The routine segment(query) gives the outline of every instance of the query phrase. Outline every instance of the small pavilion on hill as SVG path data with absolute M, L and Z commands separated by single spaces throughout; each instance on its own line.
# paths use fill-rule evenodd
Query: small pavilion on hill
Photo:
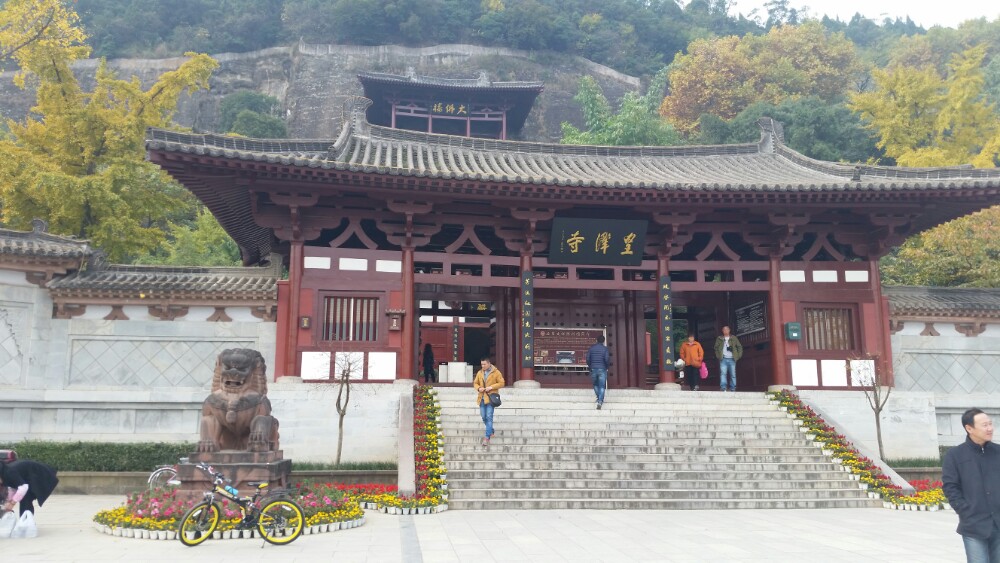
M 740 390 L 788 384 L 803 388 L 852 388 L 859 361 L 882 371 L 891 383 L 888 303 L 881 290 L 877 260 L 909 235 L 1000 202 L 1000 170 L 959 167 L 921 169 L 838 164 L 810 159 L 784 146 L 781 125 L 764 118 L 758 143 L 717 146 L 643 147 L 572 146 L 480 139 L 401 130 L 372 124 L 365 115 L 371 102 L 360 98 L 348 106 L 344 128 L 337 139 L 309 141 L 260 140 L 149 130 L 147 138 L 148 157 L 193 191 L 240 246 L 246 265 L 264 263 L 275 252 L 287 262 L 289 278 L 279 284 L 277 374 L 324 381 L 347 366 L 356 377 L 369 381 L 417 378 L 420 349 L 431 343 L 436 361 L 476 364 L 482 355 L 492 355 L 509 380 L 521 386 L 590 386 L 582 353 L 597 335 L 605 334 L 614 360 L 608 386 L 643 388 L 674 383 L 675 334 L 693 333 L 711 357 L 714 338 L 725 324 L 742 340 L 746 352 L 738 367 Z M 468 382 L 462 365 L 450 364 L 441 374 L 445 381 Z
M 372 124 L 407 130 L 463 136 L 504 140 L 520 132 L 537 96 L 543 91 L 543 83 L 519 81 L 493 82 L 484 71 L 476 79 L 454 79 L 418 76 L 411 67 L 405 75 L 365 72 L 358 75 L 366 97 L 373 101 L 367 112 L 368 121 Z

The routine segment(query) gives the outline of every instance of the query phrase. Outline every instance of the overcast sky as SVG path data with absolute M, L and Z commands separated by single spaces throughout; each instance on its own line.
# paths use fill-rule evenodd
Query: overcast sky
M 996 0 L 790 0 L 789 5 L 795 8 L 805 6 L 809 8 L 810 15 L 820 19 L 824 15 L 847 22 L 858 12 L 867 17 L 879 22 L 885 17 L 897 17 L 904 18 L 908 15 L 914 22 L 926 28 L 936 25 L 955 28 L 960 22 L 985 16 L 990 21 L 1000 18 L 1000 3 Z M 734 0 L 735 5 L 731 11 L 733 15 L 740 13 L 747 15 L 757 7 L 761 20 L 766 20 L 767 12 L 763 7 L 767 0 Z

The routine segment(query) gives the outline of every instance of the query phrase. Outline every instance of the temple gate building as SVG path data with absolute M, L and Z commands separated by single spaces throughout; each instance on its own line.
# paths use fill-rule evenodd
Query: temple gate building
M 477 362 L 479 354 L 492 354 L 511 382 L 523 386 L 590 386 L 580 353 L 596 334 L 605 334 L 614 360 L 608 387 L 672 387 L 675 332 L 692 331 L 708 351 L 721 326 L 730 325 L 746 346 L 738 379 L 743 390 L 789 385 L 804 389 L 850 389 L 852 361 L 867 363 L 891 379 L 890 326 L 878 274 L 878 259 L 910 235 L 1000 201 L 1000 171 L 959 167 L 924 169 L 848 165 L 812 160 L 784 146 L 780 124 L 763 118 L 759 143 L 717 146 L 645 147 L 570 146 L 460 137 L 394 129 L 369 122 L 371 100 L 359 99 L 346 108 L 345 126 L 337 139 L 310 141 L 261 140 L 149 130 L 148 155 L 204 202 L 239 245 L 247 266 L 279 259 L 288 265 L 288 282 L 279 282 L 276 375 L 325 381 L 344 364 L 361 380 L 386 381 L 416 378 L 422 321 L 426 341 L 434 340 L 437 361 Z

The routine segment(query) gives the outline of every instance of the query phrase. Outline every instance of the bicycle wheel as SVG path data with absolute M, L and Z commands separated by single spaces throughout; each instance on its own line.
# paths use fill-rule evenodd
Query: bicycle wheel
M 285 498 L 281 498 L 267 502 L 262 509 L 258 521 L 258 529 L 264 540 L 270 543 L 280 545 L 291 543 L 301 535 L 305 524 L 305 519 L 302 508 L 295 502 Z
M 177 471 L 172 467 L 162 467 L 153 471 L 148 479 L 149 490 L 166 486 L 169 482 L 177 477 Z
M 178 538 L 185 546 L 196 546 L 210 538 L 218 525 L 220 518 L 220 513 L 218 505 L 204 501 L 193 506 L 185 515 L 180 523 Z

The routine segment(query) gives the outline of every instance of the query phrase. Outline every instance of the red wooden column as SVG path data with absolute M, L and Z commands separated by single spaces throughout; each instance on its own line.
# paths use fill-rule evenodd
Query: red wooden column
M 304 244 L 301 239 L 292 239 L 290 246 L 289 271 L 289 305 L 286 318 L 287 334 L 285 358 L 286 360 L 285 375 L 300 377 L 298 366 L 298 338 L 299 326 L 298 319 L 303 270 L 303 248 Z
M 416 333 L 415 329 L 418 319 L 414 306 L 414 250 L 412 246 L 404 246 L 402 250 L 402 277 L 404 314 L 401 335 L 401 360 L 400 380 L 415 380 L 415 359 L 414 350 Z
M 771 360 L 774 377 L 772 387 L 785 387 L 789 388 L 792 386 L 790 374 L 788 370 L 785 346 L 783 320 L 781 309 L 780 278 L 780 268 L 781 258 L 780 251 L 771 254 L 769 264 L 769 279 L 770 283 L 769 298 L 769 313 L 771 340 Z
M 627 378 L 627 382 L 619 378 L 628 388 L 641 388 L 643 384 L 642 379 L 642 366 L 640 350 L 643 344 L 639 339 L 639 332 L 638 327 L 642 317 L 641 310 L 638 306 L 636 292 L 627 289 L 624 293 L 625 309 L 624 315 L 625 319 L 626 339 L 627 344 L 622 363 L 618 369 L 623 371 Z
M 658 372 L 659 370 L 659 382 L 654 388 L 662 390 L 680 389 L 680 385 L 676 382 L 675 371 L 665 369 L 665 359 L 661 357 L 659 361 Z M 665 252 L 658 253 L 656 284 L 662 279 L 669 276 L 669 253 Z M 658 299 L 657 304 L 657 346 L 660 351 L 661 356 L 663 352 L 663 343 L 668 336 L 673 336 L 664 334 L 662 324 L 659 320 L 662 313 L 660 310 L 660 304 Z
M 534 379 L 534 367 L 524 367 L 521 361 L 521 355 L 519 352 L 518 357 L 520 368 L 518 380 L 514 384 L 515 387 L 540 387 L 540 384 Z M 523 299 L 519 295 L 519 299 L 517 308 L 518 314 L 518 328 L 516 341 L 519 343 L 518 351 L 523 351 L 525 342 L 523 336 L 523 330 L 534 330 L 534 327 L 526 328 L 522 326 L 521 320 L 524 316 L 524 312 Z M 532 272 L 532 255 L 530 251 L 522 251 L 520 257 L 520 271 L 522 275 L 526 272 Z M 533 294 L 531 298 L 534 303 L 535 296 Z

